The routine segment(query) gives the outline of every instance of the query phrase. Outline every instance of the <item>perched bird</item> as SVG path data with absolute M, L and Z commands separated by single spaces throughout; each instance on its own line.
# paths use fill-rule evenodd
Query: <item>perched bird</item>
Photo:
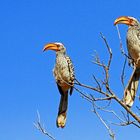
M 57 126 L 63 128 L 65 126 L 66 120 L 67 111 L 68 103 L 68 93 L 69 91 L 70 95 L 72 94 L 73 90 L 75 76 L 74 75 L 74 68 L 70 58 L 66 55 L 66 49 L 62 43 L 54 42 L 56 43 L 50 43 L 46 45 L 43 49 L 43 51 L 49 50 L 53 50 L 56 51 L 56 62 L 55 66 L 53 70 L 54 75 L 58 88 L 59 91 L 61 95 L 61 97 L 60 101 L 58 114 L 56 122 Z
M 138 20 L 133 17 L 125 16 L 121 16 L 115 20 L 114 25 L 119 24 L 124 24 L 128 25 L 127 38 L 126 36 L 127 42 L 128 55 L 132 58 L 132 64 L 134 67 L 133 71 L 127 86 L 126 87 L 124 92 L 124 96 L 123 100 L 125 104 L 129 107 L 131 107 L 133 105 L 136 94 L 138 87 L 140 76 L 140 24 Z

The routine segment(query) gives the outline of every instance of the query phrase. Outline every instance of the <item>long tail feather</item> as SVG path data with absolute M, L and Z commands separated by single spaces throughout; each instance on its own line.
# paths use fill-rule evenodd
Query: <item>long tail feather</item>
M 131 107 L 133 105 L 136 94 L 138 88 L 140 76 L 140 68 L 134 68 L 133 72 L 128 83 L 127 87 L 125 88 L 123 101 L 124 101 L 125 104 L 129 107 Z
M 61 97 L 59 107 L 58 115 L 56 123 L 57 123 L 57 127 L 59 127 L 63 128 L 65 125 L 66 121 L 66 117 L 68 104 L 68 91 L 67 93 L 61 94 Z

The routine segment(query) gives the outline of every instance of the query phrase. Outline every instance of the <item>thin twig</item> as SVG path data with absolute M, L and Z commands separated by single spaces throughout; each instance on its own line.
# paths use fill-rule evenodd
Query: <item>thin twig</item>
M 119 126 L 123 126 L 134 125 L 139 128 L 140 128 L 140 126 L 134 122 L 132 121 L 128 122 L 121 123 L 123 122 L 119 123 L 111 123 L 111 124 Z
M 37 112 L 37 117 L 38 119 L 36 123 L 34 123 L 34 126 L 42 133 L 50 138 L 50 139 L 55 140 L 55 139 L 51 134 L 47 132 L 43 125 L 41 125 L 40 115 L 38 111 Z
M 108 61 L 107 65 L 106 65 L 100 61 L 99 57 L 97 58 L 95 58 L 95 62 L 93 62 L 99 66 L 99 67 L 103 68 L 105 72 L 105 76 L 103 80 L 102 81 L 104 82 L 102 82 L 105 87 L 107 91 L 104 91 L 102 87 L 100 85 L 102 84 L 100 84 L 101 82 L 97 80 L 97 79 L 94 75 L 94 79 L 96 83 L 98 86 L 98 88 L 93 87 L 88 85 L 83 84 L 78 81 L 75 85 L 95 91 L 98 93 L 100 93 L 106 97 L 100 98 L 96 98 L 94 97 L 91 101 L 91 97 L 90 99 L 91 103 L 92 101 L 96 102 L 94 101 L 99 101 L 100 99 L 104 99 L 103 100 L 107 98 L 111 99 L 115 99 L 119 105 L 120 104 L 139 124 L 140 122 L 140 118 L 125 105 L 122 100 L 119 99 L 116 95 L 111 89 L 109 83 L 109 69 L 111 62 L 112 57 L 112 53 L 110 47 L 109 47 L 107 42 L 104 36 L 101 34 L 103 39 L 104 39 L 106 46 L 108 50 L 110 56 Z M 122 46 L 122 43 L 119 31 L 118 29 L 118 33 L 120 41 L 120 48 L 122 53 L 128 58 L 128 57 L 125 53 Z M 124 77 L 124 72 L 125 64 L 124 65 L 122 77 L 122 82 Z M 127 122 L 131 120 L 128 120 L 128 115 L 126 121 Z M 89 99 L 89 96 L 88 97 Z
M 121 82 L 123 86 L 124 89 L 125 87 L 124 81 L 125 77 L 125 68 L 127 60 L 126 56 L 125 59 L 122 71 L 121 78 Z
M 98 98 L 94 98 L 94 101 L 109 101 L 114 98 L 112 97 L 114 96 L 110 96 L 110 97 Z
M 139 124 L 140 122 L 140 118 L 134 113 L 130 110 L 130 108 L 125 105 L 119 98 L 115 96 L 114 99 L 127 111 Z
M 134 62 L 133 61 L 133 60 L 130 56 L 126 54 L 123 48 L 122 40 L 121 37 L 118 25 L 116 25 L 116 27 L 119 39 L 120 43 L 120 49 L 122 54 L 130 61 L 132 61 L 130 63 Z
M 122 40 L 121 37 L 118 25 L 116 25 L 116 27 L 119 39 L 120 43 L 120 49 L 122 54 L 128 58 L 128 57 L 123 48 Z
M 106 123 L 102 118 L 98 112 L 96 110 L 93 104 L 93 108 L 94 107 L 92 111 L 96 114 L 96 115 L 106 128 L 108 130 L 110 137 L 114 140 L 115 140 L 115 134 L 114 133 Z
M 93 77 L 97 85 L 97 87 L 101 92 L 101 86 L 99 82 L 95 76 L 93 74 Z
M 93 102 L 93 99 L 87 94 L 86 94 L 74 86 L 74 89 L 81 94 L 81 97 L 86 99 L 87 100 L 91 103 Z
M 110 68 L 110 66 L 112 58 L 112 51 L 108 44 L 108 43 L 105 37 L 101 32 L 100 34 L 105 43 L 105 47 L 106 46 L 109 53 L 109 58 L 107 67 Z
M 116 112 L 112 110 L 108 110 L 104 109 L 102 110 L 109 113 L 112 113 L 119 121 L 124 122 L 125 122 L 121 117 L 120 119 L 120 115 L 119 117 Z

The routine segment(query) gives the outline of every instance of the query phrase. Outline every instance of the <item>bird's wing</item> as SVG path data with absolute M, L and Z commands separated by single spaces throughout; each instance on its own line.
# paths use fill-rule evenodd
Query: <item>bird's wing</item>
M 74 67 L 70 58 L 71 57 L 66 56 L 66 58 L 68 65 L 69 74 L 70 78 L 69 83 L 71 86 L 70 91 L 70 95 L 72 95 L 74 83 L 75 76 L 74 71 Z
M 64 95 L 64 91 L 63 91 L 61 86 L 57 83 L 57 86 L 60 94 L 63 95 Z
M 70 90 L 70 95 L 72 95 L 73 89 L 73 87 L 71 87 Z
M 123 100 L 128 107 L 131 107 L 133 105 L 136 94 L 138 88 L 140 76 L 140 68 L 134 68 L 133 72 L 131 76 L 127 86 L 126 87 L 124 92 L 124 96 Z

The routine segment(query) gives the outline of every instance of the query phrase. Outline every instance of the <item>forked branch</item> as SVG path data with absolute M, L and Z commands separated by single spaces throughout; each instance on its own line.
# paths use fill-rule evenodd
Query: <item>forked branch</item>
M 91 103 L 92 103 L 93 107 L 93 111 L 100 120 L 105 126 L 109 132 L 111 138 L 115 139 L 115 136 L 113 132 L 104 120 L 97 111 L 97 109 L 101 111 L 104 111 L 104 107 L 100 107 L 99 105 L 96 105 L 97 101 L 104 102 L 112 101 L 116 101 L 125 111 L 126 112 L 124 116 L 126 116 L 126 120 L 125 118 L 123 119 L 119 116 L 120 115 L 114 112 L 116 111 L 109 110 L 105 112 L 107 113 L 112 112 L 112 113 L 120 123 L 112 123 L 110 124 L 115 124 L 121 126 L 133 125 L 139 128 L 140 128 L 140 117 L 133 112 L 130 108 L 126 106 L 122 100 L 120 100 L 116 93 L 111 89 L 109 78 L 110 71 L 109 71 L 111 66 L 112 58 L 113 55 L 111 49 L 108 44 L 107 40 L 106 39 L 101 32 L 101 38 L 102 38 L 104 42 L 108 52 L 109 58 L 106 64 L 101 61 L 99 56 L 96 54 L 95 58 L 93 63 L 97 65 L 100 68 L 102 68 L 105 74 L 102 80 L 98 80 L 98 78 L 94 75 L 93 77 L 96 84 L 96 86 L 92 86 L 85 84 L 82 83 L 77 80 L 76 79 L 75 88 L 82 96 L 83 97 Z M 76 85 L 94 91 L 92 95 L 90 94 L 85 93 L 79 90 L 76 86 Z M 120 34 L 118 29 L 118 33 L 120 41 L 120 46 L 122 54 L 126 57 L 124 58 L 130 59 L 129 56 L 126 55 L 123 49 Z M 125 61 L 121 76 L 121 81 L 124 88 L 124 79 L 125 71 L 126 59 Z M 112 107 L 110 103 L 108 105 L 107 103 L 106 109 L 108 106 L 108 108 Z M 100 94 L 100 98 L 99 96 Z
M 47 132 L 47 131 L 41 123 L 40 116 L 39 112 L 37 110 L 37 118 L 38 118 L 36 123 L 34 123 L 34 126 L 42 133 L 47 136 L 49 137 L 47 138 L 50 138 L 52 140 L 56 140 L 51 134 Z

